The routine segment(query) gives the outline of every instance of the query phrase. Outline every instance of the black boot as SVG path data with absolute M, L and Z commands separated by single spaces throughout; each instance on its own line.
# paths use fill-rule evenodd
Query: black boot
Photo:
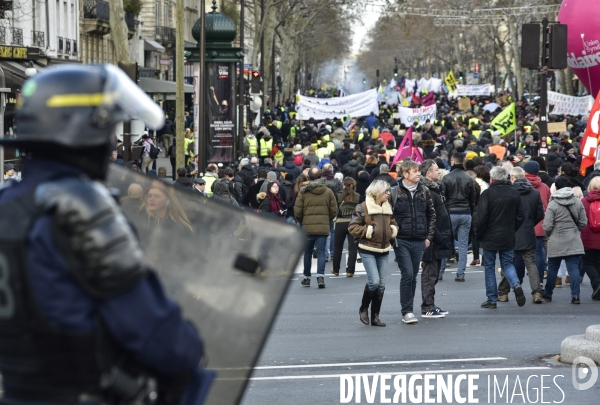
M 369 289 L 367 284 L 365 287 L 363 294 L 361 306 L 359 310 L 359 313 L 361 322 L 365 324 L 365 325 L 369 325 L 369 322 L 368 309 L 372 299 L 372 293 Z
M 371 325 L 376 326 L 385 327 L 386 325 L 385 323 L 381 322 L 379 318 L 379 314 L 381 306 L 384 293 L 377 290 L 373 292 L 373 295 L 371 309 Z

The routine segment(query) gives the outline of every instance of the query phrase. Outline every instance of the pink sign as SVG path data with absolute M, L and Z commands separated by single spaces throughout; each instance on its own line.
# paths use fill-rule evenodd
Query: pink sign
M 558 16 L 558 22 L 568 25 L 568 43 L 567 47 L 568 57 L 568 64 L 591 95 L 596 95 L 600 89 L 600 2 L 587 0 L 563 0 Z

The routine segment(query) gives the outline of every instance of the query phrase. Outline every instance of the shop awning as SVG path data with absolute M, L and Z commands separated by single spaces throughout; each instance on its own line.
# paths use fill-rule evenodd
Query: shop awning
M 9 61 L 7 60 L 2 62 L 0 65 L 4 71 L 14 75 L 26 81 L 28 78 L 25 73 L 25 71 L 28 67 L 27 62 L 23 62 Z M 33 62 L 33 67 L 40 73 L 44 68 L 37 64 Z
M 167 81 L 150 78 L 143 78 L 139 78 L 139 85 L 141 89 L 145 92 L 149 94 L 176 94 L 176 83 L 172 81 Z M 184 84 L 184 93 L 193 93 L 194 91 L 193 86 L 188 84 Z
M 144 39 L 144 50 L 147 51 L 157 51 L 161 52 L 165 51 L 165 48 L 161 45 L 155 41 L 147 39 Z

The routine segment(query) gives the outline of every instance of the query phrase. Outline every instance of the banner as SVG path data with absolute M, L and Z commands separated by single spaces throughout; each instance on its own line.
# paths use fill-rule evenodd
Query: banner
M 554 108 L 550 114 L 555 115 L 572 115 L 576 116 L 578 115 L 587 116 L 594 103 L 594 100 L 592 96 L 580 97 L 576 97 L 558 93 L 552 91 L 548 91 L 548 104 L 554 106 Z
M 437 117 L 437 108 L 435 104 L 430 106 L 421 108 L 414 108 L 416 109 L 402 107 L 398 107 L 401 123 L 405 124 L 407 128 L 412 126 L 416 120 L 420 124 L 418 125 L 423 125 L 429 119 L 432 124 Z
M 435 95 L 434 91 L 430 92 L 421 98 L 421 105 L 425 107 L 430 106 L 436 103 Z
M 372 111 L 377 116 L 379 112 L 378 103 L 378 89 L 373 89 L 368 91 L 344 97 L 330 98 L 315 98 L 296 95 L 296 110 L 298 114 L 298 119 L 305 120 L 312 118 L 317 120 L 339 118 L 349 115 L 352 117 L 359 117 L 368 116 Z
M 489 96 L 491 92 L 491 84 L 483 84 L 481 85 L 457 85 L 457 90 L 449 95 L 450 97 L 467 96 Z
M 583 157 L 580 166 L 580 175 L 585 176 L 587 168 L 595 163 L 597 159 L 598 138 L 600 134 L 600 90 L 590 112 L 590 116 L 584 135 L 580 144 L 580 152 Z
M 445 79 L 444 81 L 446 85 L 448 88 L 449 92 L 455 92 L 457 89 L 458 82 L 456 80 L 453 74 L 453 71 L 451 70 L 448 75 Z
M 491 126 L 497 130 L 501 131 L 504 136 L 516 129 L 516 108 L 515 103 L 512 103 L 507 107 L 491 122 Z

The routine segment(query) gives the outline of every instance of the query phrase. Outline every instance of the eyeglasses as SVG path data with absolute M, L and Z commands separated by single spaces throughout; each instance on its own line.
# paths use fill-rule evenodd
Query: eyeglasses
M 386 189 L 384 193 L 387 194 L 391 194 L 391 190 L 389 189 L 387 189 L 387 191 Z

